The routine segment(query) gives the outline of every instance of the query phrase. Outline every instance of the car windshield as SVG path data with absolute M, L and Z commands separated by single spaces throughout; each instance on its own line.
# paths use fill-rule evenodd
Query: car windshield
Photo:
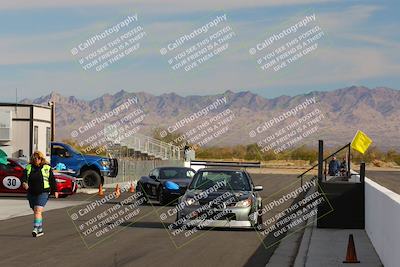
M 220 190 L 246 191 L 250 191 L 250 184 L 249 180 L 247 176 L 244 172 L 240 171 L 201 171 L 196 174 L 189 188 L 194 189 L 205 190 L 214 186 Z M 223 186 L 218 186 L 217 184 L 221 184 Z
M 82 154 L 82 153 L 70 145 L 66 144 L 65 146 L 69 149 L 68 150 L 72 152 L 73 153 L 78 154 Z
M 195 174 L 193 170 L 192 169 L 182 168 L 163 168 L 165 169 L 160 169 L 160 179 L 191 179 L 194 175 Z
M 17 164 L 19 164 L 21 167 L 26 168 L 26 167 L 28 163 L 26 160 L 22 159 L 19 159 L 15 160 Z

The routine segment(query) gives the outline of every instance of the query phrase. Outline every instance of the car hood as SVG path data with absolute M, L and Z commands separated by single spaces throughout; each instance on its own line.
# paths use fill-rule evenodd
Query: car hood
M 173 182 L 177 184 L 181 187 L 187 187 L 191 181 L 191 179 L 181 179 L 178 178 L 174 179 L 162 180 L 163 184 L 168 181 Z
M 101 160 L 108 160 L 108 158 L 92 155 L 89 155 L 88 155 L 81 154 L 77 156 L 81 156 L 84 159 L 90 162 L 93 162 Z
M 54 173 L 54 178 L 58 179 L 71 180 L 75 182 L 76 180 L 76 178 L 66 174 L 55 172 Z
M 214 200 L 214 199 L 219 198 L 222 200 L 227 200 L 231 198 L 232 197 L 234 198 L 234 202 L 240 201 L 248 198 L 253 194 L 249 191 L 236 191 L 222 190 L 218 190 L 220 191 L 211 192 L 200 199 L 199 202 L 202 205 Z M 199 195 L 203 192 L 205 193 L 205 190 L 187 190 L 185 194 L 185 198 L 190 197 L 188 198 L 192 198 Z
M 77 154 L 76 153 L 76 157 L 82 157 L 80 158 L 88 162 L 89 163 L 93 163 L 100 160 L 110 160 L 107 158 L 94 155 Z

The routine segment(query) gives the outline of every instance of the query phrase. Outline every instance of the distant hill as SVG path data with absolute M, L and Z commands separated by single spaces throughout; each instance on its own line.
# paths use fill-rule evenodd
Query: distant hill
M 292 96 L 281 96 L 276 98 L 268 99 L 248 91 L 235 93 L 230 91 L 220 94 L 204 96 L 180 96 L 174 93 L 163 94 L 158 96 L 143 92 L 130 93 L 123 90 L 113 95 L 107 94 L 90 101 L 80 100 L 73 96 L 68 97 L 55 93 L 32 100 L 26 99 L 20 102 L 25 103 L 46 104 L 50 101 L 56 101 L 56 139 L 70 138 L 71 131 L 125 102 L 128 98 L 137 97 L 139 101 L 138 104 L 147 114 L 140 133 L 151 135 L 156 127 L 166 127 L 173 124 L 178 120 L 197 111 L 223 96 L 227 97 L 227 105 L 222 109 L 218 109 L 217 112 L 229 107 L 235 113 L 236 117 L 230 125 L 230 130 L 223 136 L 209 143 L 208 145 L 229 145 L 253 143 L 257 140 L 249 138 L 248 131 L 275 115 L 280 114 L 294 107 L 308 98 L 315 96 L 318 100 L 319 106 L 325 117 L 320 126 L 320 130 L 309 138 L 306 143 L 315 142 L 319 138 L 325 139 L 328 145 L 339 145 L 350 142 L 357 129 L 363 130 L 374 140 L 374 144 L 383 149 L 400 148 L 399 134 L 400 130 L 400 91 L 384 87 L 371 89 L 364 87 L 353 86 L 332 91 L 317 91 L 302 95 Z

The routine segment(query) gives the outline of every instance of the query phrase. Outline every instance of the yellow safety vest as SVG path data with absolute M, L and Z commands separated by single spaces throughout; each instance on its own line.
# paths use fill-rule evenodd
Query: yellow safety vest
M 45 164 L 44 166 L 43 164 L 41 171 L 43 178 L 43 188 L 45 189 L 50 188 L 49 180 L 51 167 L 49 165 Z M 27 177 L 28 179 L 32 170 L 32 168 L 31 164 L 28 164 L 26 167 L 27 173 Z

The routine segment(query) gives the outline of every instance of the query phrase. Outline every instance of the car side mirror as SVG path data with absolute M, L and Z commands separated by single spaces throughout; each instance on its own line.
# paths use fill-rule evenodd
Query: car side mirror
M 155 175 L 150 175 L 149 178 L 154 180 L 158 180 L 157 179 Z
M 67 158 L 71 157 L 71 153 L 69 151 L 65 151 L 65 157 Z
M 262 191 L 263 190 L 263 186 L 259 185 L 255 186 L 254 187 L 254 191 Z

